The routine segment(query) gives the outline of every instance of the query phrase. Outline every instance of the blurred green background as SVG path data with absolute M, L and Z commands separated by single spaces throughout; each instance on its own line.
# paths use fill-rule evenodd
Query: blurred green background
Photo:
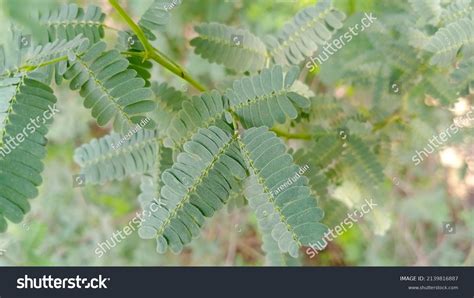
M 208 222 L 200 238 L 194 241 L 179 256 L 169 253 L 162 255 L 156 254 L 154 242 L 141 240 L 135 232 L 99 259 L 94 252 L 98 243 L 110 238 L 114 231 L 123 229 L 140 209 L 137 199 L 140 182 L 138 178 L 96 186 L 72 188 L 72 176 L 80 171 L 73 159 L 74 149 L 90 140 L 107 134 L 110 128 L 99 128 L 83 105 L 81 98 L 64 87 L 55 87 L 60 112 L 56 117 L 49 133 L 48 151 L 40 194 L 32 203 L 32 210 L 21 225 L 10 225 L 7 233 L 0 235 L 0 249 L 5 250 L 0 257 L 0 265 L 130 265 L 145 266 L 162 265 L 166 266 L 211 265 L 263 265 L 264 259 L 255 219 L 246 208 L 234 209 L 225 208 Z M 384 206 L 330 244 L 326 250 L 313 259 L 304 255 L 303 265 L 473 265 L 474 254 L 472 249 L 474 217 L 472 208 L 474 177 L 466 167 L 457 167 L 452 164 L 435 162 L 428 173 L 425 167 L 413 168 L 411 172 L 388 181 Z M 157 47 L 183 65 L 206 86 L 215 87 L 229 75 L 223 67 L 208 62 L 193 54 L 189 41 L 194 37 L 193 26 L 201 22 L 220 22 L 228 25 L 245 27 L 258 36 L 273 33 L 302 8 L 312 5 L 315 1 L 305 0 L 290 2 L 270 0 L 184 0 L 183 4 L 173 10 L 171 22 L 166 33 L 161 35 L 156 42 Z M 1 43 L 9 42 L 10 34 L 8 24 L 12 22 L 27 32 L 34 32 L 35 24 L 29 16 L 31 12 L 43 11 L 65 3 L 76 3 L 81 6 L 92 4 L 100 6 L 107 15 L 106 24 L 114 28 L 125 29 L 125 25 L 106 1 L 0 0 Z M 349 16 L 357 12 L 376 11 L 373 1 L 339 0 L 334 4 Z M 185 83 L 156 65 L 153 69 L 154 80 L 168 82 L 176 88 L 192 94 Z M 153 0 L 130 0 L 120 2 L 135 19 L 148 8 Z M 334 192 L 340 200 L 355 195 L 350 183 L 344 183 Z M 458 223 L 455 234 L 445 235 L 442 230 L 443 222 L 454 220 Z M 334 217 L 326 220 L 338 223 L 346 215 L 328 212 Z M 106 30 L 106 39 L 112 44 L 116 37 L 114 30 Z M 433 127 L 424 127 L 426 136 L 433 134 Z M 394 156 L 406 163 L 407 156 Z M 399 181 L 395 187 L 389 182 Z

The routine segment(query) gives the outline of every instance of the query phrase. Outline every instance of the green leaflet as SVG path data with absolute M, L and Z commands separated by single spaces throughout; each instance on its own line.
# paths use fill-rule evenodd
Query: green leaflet
M 333 198 L 329 198 L 321 202 L 323 208 L 325 212 L 325 216 L 323 221 L 327 226 L 334 227 L 340 224 L 347 216 L 348 212 L 352 211 L 345 205 L 345 204 L 338 200 Z
M 71 40 L 82 34 L 85 38 L 89 39 L 91 45 L 101 40 L 104 36 L 104 23 L 105 15 L 99 7 L 92 5 L 88 6 L 85 10 L 75 4 L 65 4 L 60 7 L 40 16 L 39 20 L 41 25 L 45 26 L 48 32 L 49 41 L 62 40 L 60 39 Z
M 43 46 L 38 46 L 29 51 L 26 55 L 25 65 L 36 66 L 41 65 L 41 63 L 66 56 L 70 57 L 73 55 L 81 55 L 86 51 L 89 46 L 89 41 L 80 34 L 70 41 L 62 40 L 56 40 Z M 49 66 L 35 70 L 37 72 L 43 74 L 45 78 L 44 82 L 50 85 L 52 76 L 55 76 L 56 83 L 60 84 L 63 76 L 67 69 L 67 59 L 66 59 Z
M 129 134 L 123 135 L 113 133 L 99 139 L 94 139 L 89 143 L 83 145 L 75 150 L 74 159 L 81 167 L 81 174 L 85 175 L 86 184 L 102 184 L 109 181 L 116 180 L 121 180 L 126 177 L 138 174 L 143 174 L 153 169 L 155 158 L 158 153 L 157 143 L 159 142 L 156 131 L 140 129 L 135 132 L 131 131 Z
M 451 78 L 454 82 L 459 88 L 460 89 L 468 87 L 470 90 L 474 90 L 474 57 L 469 58 L 471 59 L 465 59 L 460 63 L 458 68 L 453 71 L 451 75 Z
M 253 73 L 264 68 L 267 56 L 266 48 L 264 44 L 260 39 L 244 29 L 236 29 L 222 24 L 214 23 L 208 24 L 201 24 L 195 27 L 195 31 L 200 35 L 191 41 L 191 45 L 195 47 L 195 53 L 212 62 L 222 64 L 228 68 L 240 72 L 249 71 Z
M 282 141 L 265 127 L 247 129 L 243 138 L 239 143 L 249 169 L 250 175 L 246 182 L 246 194 L 250 207 L 255 211 L 259 225 L 264 234 L 269 229 L 273 238 L 278 244 L 280 251 L 296 258 L 300 247 L 321 239 L 327 228 L 319 222 L 323 217 L 323 211 L 317 207 L 316 200 L 311 196 L 306 177 L 293 178 L 300 168 L 293 163 L 291 155 L 286 152 L 286 148 Z
M 144 176 L 142 182 L 148 184 L 159 179 L 160 175 L 156 176 L 156 169 L 161 166 L 159 160 L 167 160 L 171 150 L 163 147 L 161 143 L 162 136 L 158 135 L 165 129 L 165 125 L 169 125 L 173 116 L 178 112 L 181 102 L 188 99 L 184 94 L 165 84 L 154 84 L 153 87 L 156 97 L 155 99 L 159 108 L 154 113 L 151 118 L 156 120 L 158 127 L 155 131 L 143 130 L 137 130 L 137 133 L 132 132 L 129 136 L 113 133 L 97 140 L 93 140 L 88 144 L 84 144 L 80 148 L 76 149 L 74 159 L 81 167 L 81 174 L 86 175 L 86 182 L 92 184 L 102 184 L 109 181 L 116 180 L 120 180 L 133 175 L 148 173 L 148 176 Z
M 223 116 L 228 106 L 228 101 L 218 91 L 214 90 L 209 92 L 204 93 L 199 96 L 193 96 L 190 100 L 182 101 L 182 108 L 172 120 L 168 127 L 167 132 L 168 137 L 165 141 L 165 146 L 179 148 L 197 132 L 199 128 L 206 128 L 212 125 L 218 126 L 220 128 L 229 131 L 230 127 L 225 121 Z
M 349 180 L 352 180 L 362 187 L 369 189 L 377 188 L 384 179 L 383 168 L 379 162 L 377 157 L 363 141 L 361 138 L 353 134 L 349 135 L 343 134 L 341 129 L 340 134 L 327 132 L 318 138 L 309 152 L 317 168 L 309 170 L 310 174 L 311 184 L 317 192 L 321 193 L 323 191 L 327 181 L 331 179 L 332 171 L 336 171 L 342 175 L 341 171 L 345 171 Z M 322 177 L 319 174 L 324 173 Z
M 92 115 L 97 121 L 100 126 L 104 126 L 114 118 L 114 128 L 117 132 L 126 133 L 142 120 L 146 118 L 145 114 L 155 109 L 155 104 L 151 99 L 153 93 L 150 88 L 145 87 L 145 81 L 141 78 L 137 77 L 137 72 L 128 68 L 129 62 L 121 56 L 119 52 L 115 50 L 105 51 L 106 45 L 103 41 L 94 45 L 82 56 L 75 55 L 69 59 L 70 65 L 67 71 L 64 75 L 64 79 L 71 80 L 70 87 L 73 91 L 80 89 L 80 94 L 84 99 L 84 106 L 92 110 Z M 151 120 L 146 128 L 154 128 L 155 125 Z
M 136 71 L 138 76 L 145 80 L 146 84 L 144 85 L 148 88 L 151 84 L 151 70 L 153 65 L 151 61 L 142 58 L 137 56 L 130 55 L 126 58 L 129 62 L 129 69 Z M 119 31 L 117 39 L 116 49 L 120 51 L 134 52 L 137 53 L 145 50 L 144 49 L 143 46 L 135 35 L 127 31 Z
M 433 53 L 433 56 L 429 62 L 433 65 L 439 65 L 444 66 L 449 65 L 453 61 L 461 47 L 464 58 L 468 58 L 474 55 L 474 21 L 469 18 L 463 18 L 448 25 L 437 31 L 434 36 L 432 36 L 426 47 L 426 50 Z
M 247 204 L 247 202 L 243 193 L 242 185 L 242 181 L 238 181 L 238 185 L 237 188 L 233 188 L 228 200 L 227 207 L 227 212 L 230 213 L 234 211 L 235 210 L 245 207 Z
M 282 254 L 279 249 L 278 242 L 273 239 L 271 232 L 267 234 L 262 232 L 262 249 L 265 253 L 265 266 L 302 266 L 299 260 L 290 256 L 287 254 Z
M 142 16 L 138 23 L 138 24 L 150 40 L 155 40 L 156 36 L 151 31 L 163 31 L 163 30 L 169 22 L 170 16 L 171 15 L 169 11 L 179 4 L 181 4 L 181 0 L 155 0 L 152 4 Z
M 425 74 L 425 78 L 420 82 L 418 88 L 423 88 L 424 93 L 427 94 L 440 101 L 440 103 L 444 105 L 448 105 L 455 102 L 457 99 L 456 91 L 454 90 L 452 85 L 447 81 L 445 77 L 439 74 L 432 75 L 428 74 Z
M 334 98 L 327 96 L 323 96 L 317 97 L 313 100 L 312 108 L 310 116 L 313 121 L 318 124 L 331 127 L 336 127 L 340 125 L 344 119 L 345 115 L 344 111 L 342 108 Z
M 149 60 L 144 60 L 138 57 L 130 56 L 131 57 L 127 57 L 128 63 L 129 61 L 129 65 L 128 69 L 131 69 L 137 72 L 137 76 L 145 81 L 145 87 L 150 87 L 151 85 L 151 74 L 152 64 Z
M 424 32 L 420 30 L 413 28 L 409 28 L 407 32 L 408 42 L 410 45 L 419 50 L 424 49 L 429 41 L 429 36 Z
M 328 167 L 332 164 L 334 160 L 339 159 L 341 155 L 344 150 L 344 143 L 340 136 L 329 134 L 323 136 L 316 141 L 311 151 L 317 165 L 324 169 Z
M 428 23 L 434 25 L 438 24 L 441 14 L 441 9 L 440 0 L 410 0 L 409 2 L 418 17 L 418 22 L 422 24 Z
M 147 9 L 138 22 L 139 27 L 141 28 L 147 39 L 152 41 L 157 39 L 153 31 L 163 31 L 169 22 L 170 20 L 170 10 L 181 4 L 181 0 L 154 0 L 151 6 Z M 136 35 L 136 34 L 129 31 L 119 31 L 118 36 L 118 47 L 122 49 L 132 49 L 132 51 L 144 51 L 144 48 L 141 42 Z
M 281 66 L 275 66 L 269 69 L 264 69 L 261 74 L 234 81 L 232 89 L 228 89 L 223 96 L 216 90 L 192 97 L 190 101 L 183 101 L 182 109 L 173 119 L 167 130 L 169 138 L 166 142 L 166 146 L 179 148 L 196 132 L 199 127 L 207 127 L 211 125 L 215 125 L 226 131 L 229 127 L 223 117 L 229 110 L 238 114 L 244 126 L 248 127 L 264 125 L 271 126 L 277 122 L 284 123 L 287 118 L 295 119 L 298 113 L 295 107 L 306 108 L 310 107 L 310 101 L 292 90 L 299 73 L 298 67 L 293 67 L 284 75 Z
M 448 6 L 442 9 L 441 18 L 441 23 L 446 25 L 450 23 L 468 16 L 474 11 L 474 2 L 471 0 L 453 0 Z
M 161 178 L 164 186 L 161 190 L 161 199 L 166 207 L 151 210 L 151 215 L 146 218 L 139 230 L 140 237 L 147 239 L 156 239 L 158 252 L 163 253 L 169 248 L 176 253 L 180 252 L 185 244 L 189 243 L 191 239 L 199 236 L 200 230 L 204 223 L 206 217 L 210 217 L 227 202 L 230 191 L 236 184 L 235 177 L 242 179 L 245 175 L 244 163 L 237 146 L 236 138 L 217 127 L 212 126 L 207 129 L 201 129 L 183 146 L 184 151 L 178 155 L 177 160 L 170 169 L 164 171 Z
M 298 76 L 300 70 L 296 67 L 292 67 L 285 75 L 281 66 L 277 65 L 270 68 L 264 69 L 260 74 L 234 81 L 232 89 L 227 89 L 224 96 L 229 99 L 231 109 L 237 113 L 245 127 L 255 127 L 264 125 L 270 127 L 277 123 L 284 123 L 287 118 L 294 119 L 297 117 L 298 113 L 295 107 L 306 108 L 310 107 L 310 101 L 299 94 L 290 90 Z
M 349 172 L 349 176 L 360 185 L 368 189 L 377 188 L 384 179 L 383 167 L 382 166 L 373 152 L 368 147 L 363 140 L 356 136 L 352 135 L 347 139 L 347 152 L 343 156 L 343 162 Z
M 37 188 L 42 182 L 41 173 L 43 169 L 42 160 L 46 154 L 46 142 L 47 124 L 51 122 L 46 120 L 43 114 L 51 108 L 56 104 L 56 99 L 51 88 L 40 82 L 24 76 L 0 79 L 0 232 L 4 232 L 7 227 L 5 218 L 15 223 L 19 223 L 30 209 L 27 199 L 35 198 L 38 194 Z M 20 142 L 19 135 L 23 136 Z M 35 119 L 34 124 L 30 119 Z M 13 143 L 11 139 L 17 140 Z
M 297 65 L 315 52 L 320 46 L 324 45 L 326 41 L 330 40 L 334 32 L 338 29 L 342 27 L 342 22 L 345 18 L 345 14 L 333 8 L 330 0 L 321 0 L 314 6 L 302 10 L 294 17 L 292 21 L 286 24 L 275 37 L 269 35 L 266 41 L 270 50 L 270 54 L 276 64 L 287 65 Z
M 40 45 L 32 48 L 26 55 L 24 62 L 24 64 L 33 65 L 37 65 L 43 62 L 57 58 L 65 56 L 73 52 L 78 54 L 82 54 L 87 48 L 89 44 L 88 40 L 81 35 L 80 35 L 69 41 L 56 39 L 52 42 L 48 43 L 43 46 Z M 63 64 L 64 69 L 63 74 L 66 69 L 66 60 Z
M 327 191 L 329 184 L 329 180 L 326 176 L 324 170 L 318 165 L 313 161 L 317 158 L 313 151 L 301 149 L 293 153 L 294 162 L 301 166 L 308 165 L 310 169 L 303 174 L 308 177 L 309 181 L 309 185 L 312 189 L 312 193 L 318 198 L 323 199 L 327 197 Z
M 154 164 L 152 169 L 147 174 L 142 177 L 140 188 L 141 192 L 138 199 L 143 210 L 148 210 L 152 202 L 157 200 L 160 196 L 161 189 L 163 186 L 163 181 L 161 180 L 161 176 L 165 170 L 170 168 L 173 164 L 172 153 L 172 149 L 164 147 L 160 142 L 158 147 L 158 151 L 154 158 Z
M 33 46 L 29 48 L 19 66 L 12 64 L 3 65 L 7 68 L 6 73 L 19 73 L 19 68 L 23 68 L 30 76 L 34 73 L 40 76 L 45 76 L 45 83 L 50 83 L 50 79 L 53 74 L 53 70 L 56 70 L 57 75 L 63 75 L 67 68 L 67 56 L 73 53 L 80 55 L 84 53 L 88 47 L 89 42 L 81 35 L 69 41 L 63 40 L 57 40 L 47 43 L 44 45 Z M 53 65 L 49 65 L 48 67 L 39 68 L 41 64 L 55 59 L 63 59 L 64 60 L 59 61 Z
M 157 123 L 157 128 L 164 136 L 172 122 L 172 119 L 178 114 L 181 109 L 182 103 L 190 100 L 184 92 L 179 91 L 165 83 L 157 84 L 159 83 L 153 83 L 152 88 L 154 92 L 157 105 L 156 109 L 152 116 L 153 120 Z
M 385 61 L 394 67 L 409 73 L 414 72 L 419 65 L 420 61 L 417 56 L 417 52 L 415 50 L 408 46 L 395 41 L 388 36 L 380 32 L 376 32 L 369 35 L 370 42 L 378 52 L 383 57 Z M 366 57 L 369 59 L 373 59 L 373 53 Z M 378 69 L 374 69 L 374 74 L 375 74 Z

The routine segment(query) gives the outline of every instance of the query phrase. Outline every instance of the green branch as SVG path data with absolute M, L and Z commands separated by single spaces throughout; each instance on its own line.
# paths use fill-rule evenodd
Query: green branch
M 151 59 L 155 61 L 176 75 L 180 77 L 189 83 L 197 89 L 201 91 L 205 91 L 205 88 L 199 83 L 182 67 L 173 61 L 165 55 L 153 47 L 146 37 L 143 31 L 132 19 L 122 7 L 118 4 L 117 0 L 109 0 L 110 4 L 114 7 L 130 28 L 136 35 L 139 40 L 142 44 L 145 50 L 140 56 L 146 59 Z M 128 54 L 133 53 L 131 52 L 127 52 Z

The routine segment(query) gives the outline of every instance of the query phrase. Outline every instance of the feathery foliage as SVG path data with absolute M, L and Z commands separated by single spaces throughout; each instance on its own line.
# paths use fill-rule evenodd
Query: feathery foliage
M 244 29 L 237 29 L 216 23 L 202 24 L 194 27 L 199 36 L 191 41 L 191 45 L 195 46 L 195 53 L 212 62 L 222 64 L 228 68 L 240 72 L 248 71 L 252 73 L 262 69 L 265 65 L 268 55 L 264 43 L 256 36 Z
M 353 41 L 331 55 L 316 72 L 301 71 L 301 63 L 337 36 L 342 38 L 363 16 L 352 9 L 345 9 L 349 16 L 334 7 L 330 0 L 320 0 L 314 5 L 302 9 L 280 29 L 262 39 L 248 30 L 217 23 L 200 23 L 195 26 L 190 43 L 195 53 L 209 62 L 224 65 L 218 69 L 228 77 L 205 88 L 189 72 L 156 47 L 165 44 L 164 51 L 178 48 L 175 44 L 167 43 L 168 33 L 156 43 L 156 35 L 165 31 L 180 0 L 155 0 L 136 23 L 116 0 L 108 1 L 128 27 L 118 30 L 105 24 L 106 14 L 97 6 L 80 7 L 74 4 L 65 5 L 39 16 L 39 23 L 47 32 L 47 42 L 37 41 L 29 49 L 17 48 L 18 33 L 14 33 L 13 49 L 0 47 L 0 232 L 7 230 L 7 220 L 18 224 L 30 209 L 29 200 L 37 196 L 41 183 L 49 120 L 41 123 L 30 133 L 29 120 L 43 115 L 56 101 L 52 86 L 52 77 L 58 86 L 67 83 L 72 91 L 77 91 L 94 120 L 101 129 L 95 138 L 75 150 L 74 158 L 87 185 L 101 184 L 134 176 L 141 179 L 138 201 L 146 216 L 139 226 L 139 237 L 155 240 L 157 253 L 179 252 L 195 238 L 199 237 L 207 221 L 227 204 L 252 212 L 267 265 L 298 265 L 302 259 L 300 251 L 321 239 L 351 206 L 343 202 L 346 192 L 388 195 L 386 180 L 395 167 L 388 162 L 395 152 L 403 151 L 409 123 L 424 129 L 437 126 L 425 118 L 439 105 L 445 113 L 462 96 L 472 96 L 474 39 L 473 0 L 435 1 L 410 1 L 406 3 L 371 5 L 378 19 L 373 25 L 352 36 Z M 183 92 L 171 87 L 178 85 L 156 66 L 162 67 L 197 89 Z M 11 140 L 26 131 L 28 135 L 13 149 Z M 411 154 L 417 143 L 407 141 Z M 300 165 L 308 165 L 308 172 L 300 173 Z
M 137 72 L 128 68 L 129 63 L 126 59 L 122 57 L 118 51 L 114 50 L 105 51 L 106 43 L 100 42 L 93 45 L 83 56 L 75 55 L 69 59 L 70 65 L 63 78 L 71 81 L 69 85 L 72 90 L 76 90 L 80 89 L 80 94 L 84 99 L 84 106 L 92 110 L 92 116 L 97 119 L 97 123 L 102 126 L 114 119 L 114 127 L 116 131 L 125 133 L 138 123 L 146 118 L 145 114 L 153 110 L 156 104 L 151 99 L 153 93 L 151 89 L 145 87 L 145 81 L 141 78 L 137 76 Z
M 156 38 L 152 31 L 163 31 L 166 27 L 169 22 L 171 15 L 169 11 L 177 5 L 181 4 L 181 0 L 155 0 L 152 4 L 146 11 L 142 16 L 138 23 L 138 24 L 144 31 L 147 36 L 150 40 L 155 40 Z
M 40 82 L 25 75 L 21 75 L 0 80 L 0 232 L 5 231 L 7 227 L 6 218 L 14 223 L 19 223 L 30 209 L 28 200 L 37 196 L 38 192 L 37 188 L 42 182 L 41 173 L 43 169 L 42 159 L 45 157 L 47 140 L 45 136 L 48 130 L 46 125 L 49 121 L 45 118 L 44 113 L 49 111 L 56 103 L 56 99 L 51 88 Z M 31 119 L 37 120 L 32 123 Z
M 39 22 L 47 29 L 49 41 L 62 40 L 73 40 L 77 36 L 82 34 L 85 38 L 89 39 L 91 45 L 101 40 L 104 36 L 104 23 L 105 15 L 99 7 L 91 5 L 84 9 L 74 4 L 64 4 L 59 8 L 44 14 L 40 15 Z
M 293 20 L 285 25 L 279 33 L 275 37 L 271 36 L 267 37 L 266 41 L 269 46 L 269 51 L 275 63 L 283 65 L 296 65 L 315 52 L 319 47 L 324 45 L 332 36 L 336 30 L 342 28 L 342 22 L 345 18 L 345 14 L 333 8 L 330 0 L 321 0 L 314 6 L 305 9 L 297 13 Z
M 245 158 L 250 173 L 246 187 L 246 196 L 250 206 L 255 212 L 263 233 L 268 231 L 277 243 L 281 253 L 287 253 L 296 259 L 300 246 L 309 244 L 320 240 L 328 228 L 318 222 L 323 218 L 323 211 L 317 207 L 315 198 L 311 196 L 310 189 L 307 185 L 307 178 L 303 177 L 299 178 L 279 193 L 277 189 L 298 171 L 298 167 L 292 161 L 292 157 L 287 153 L 284 144 L 273 132 L 269 132 L 267 128 L 262 127 L 248 129 L 240 143 L 241 151 Z
M 167 144 L 174 147 L 179 148 L 196 133 L 200 127 L 207 127 L 211 125 L 215 125 L 225 130 L 229 130 L 228 126 L 225 122 L 224 117 L 224 113 L 228 107 L 228 103 L 225 99 L 217 90 L 213 90 L 213 91 L 205 93 L 199 96 L 194 96 L 189 100 L 182 102 L 182 108 L 172 120 L 167 132 L 169 138 Z
M 153 162 L 158 153 L 157 138 L 156 131 L 140 129 L 137 125 L 137 132 L 130 133 L 124 136 L 116 133 L 111 134 L 99 139 L 94 139 L 88 144 L 84 144 L 75 151 L 74 159 L 81 167 L 81 174 L 85 174 L 85 180 L 91 184 L 102 184 L 109 181 L 116 180 L 121 180 L 125 177 L 131 176 L 137 174 L 144 174 L 153 168 Z
M 230 135 L 217 127 L 212 126 L 208 129 L 201 129 L 183 146 L 184 151 L 178 155 L 177 160 L 170 169 L 164 171 L 162 178 L 164 186 L 161 190 L 161 196 L 167 208 L 159 208 L 148 216 L 139 231 L 140 235 L 144 238 L 156 239 L 158 252 L 164 252 L 169 246 L 172 251 L 177 253 L 181 251 L 183 246 L 199 235 L 200 229 L 204 223 L 204 217 L 210 217 L 227 202 L 231 188 L 236 184 L 235 177 L 242 179 L 245 174 L 245 170 L 242 158 L 239 153 L 235 136 Z
M 270 127 L 277 123 L 284 123 L 287 118 L 295 119 L 298 113 L 295 107 L 306 108 L 310 107 L 310 101 L 306 98 L 292 91 L 291 88 L 298 76 L 300 70 L 296 67 L 292 67 L 285 75 L 281 66 L 277 65 L 271 68 L 262 70 L 260 74 L 234 81 L 232 88 L 226 91 L 225 96 L 230 101 L 231 109 L 237 113 L 245 127 L 266 126 Z
M 444 65 L 451 63 L 458 53 L 458 52 L 462 47 L 462 53 L 465 58 L 468 58 L 474 55 L 474 41 L 472 37 L 474 34 L 474 21 L 469 18 L 464 18 L 451 23 L 445 27 L 440 29 L 431 39 L 426 46 L 426 49 L 434 54 L 430 61 L 431 64 Z

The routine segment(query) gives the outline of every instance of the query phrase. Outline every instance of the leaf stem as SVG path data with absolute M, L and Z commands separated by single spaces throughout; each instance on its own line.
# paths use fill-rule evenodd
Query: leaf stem
M 143 31 L 133 20 L 127 13 L 119 4 L 117 0 L 109 0 L 110 3 L 124 20 L 135 34 L 144 47 L 145 51 L 142 56 L 145 59 L 151 59 L 155 61 L 169 70 L 176 75 L 180 77 L 189 83 L 197 89 L 201 91 L 205 91 L 205 88 L 199 83 L 182 67 L 173 61 L 165 55 L 153 47 L 146 37 Z
M 372 132 L 376 132 L 384 128 L 388 125 L 394 122 L 401 120 L 401 115 L 399 110 L 397 110 L 383 120 L 374 124 L 372 131 Z
M 66 54 L 65 56 L 61 56 L 51 60 L 43 62 L 37 65 L 24 65 L 19 68 L 19 70 L 31 71 L 36 69 L 42 67 L 57 63 L 62 61 L 66 61 L 68 58 L 68 56 Z
M 14 70 L 6 70 L 4 73 L 0 74 L 0 77 L 8 76 L 13 72 L 23 72 L 21 71 L 29 72 L 37 69 L 38 68 L 46 66 L 57 63 L 63 61 L 65 61 L 69 58 L 66 56 L 61 56 L 51 60 L 45 61 L 37 65 L 34 65 L 26 64 L 19 67 Z
M 289 139 L 298 139 L 309 140 L 311 139 L 311 135 L 310 134 L 298 133 L 292 133 L 284 131 L 274 127 L 275 128 L 269 129 L 274 132 L 279 136 L 282 137 Z

